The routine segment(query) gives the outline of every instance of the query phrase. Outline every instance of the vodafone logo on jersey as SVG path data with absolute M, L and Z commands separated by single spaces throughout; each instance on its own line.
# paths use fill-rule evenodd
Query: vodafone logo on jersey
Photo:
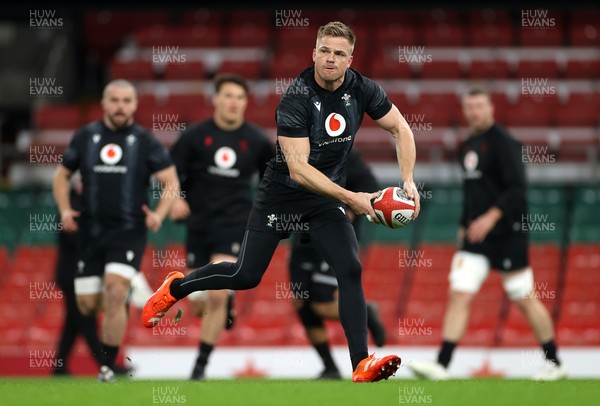
M 120 146 L 116 144 L 111 143 L 106 145 L 101 149 L 100 153 L 100 157 L 103 163 L 110 165 L 114 165 L 120 161 L 122 157 L 123 152 Z
M 464 161 L 464 165 L 467 171 L 473 171 L 477 168 L 478 162 L 478 156 L 476 152 L 474 151 L 470 151 L 465 154 Z
M 214 161 L 217 166 L 222 169 L 230 169 L 235 165 L 237 158 L 235 151 L 229 147 L 220 147 L 216 152 L 214 157 Z
M 328 135 L 332 137 L 336 137 L 340 135 L 345 131 L 346 127 L 346 122 L 344 118 L 341 114 L 335 113 L 331 113 L 326 119 L 325 124 L 325 128 Z

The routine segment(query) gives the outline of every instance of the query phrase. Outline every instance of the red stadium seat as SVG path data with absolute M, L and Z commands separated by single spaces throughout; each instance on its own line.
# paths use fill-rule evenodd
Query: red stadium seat
M 398 47 L 403 45 L 407 45 L 411 46 L 416 44 L 416 38 L 417 36 L 415 28 L 410 24 L 397 21 L 390 21 L 388 22 L 379 23 L 374 27 L 375 31 L 375 42 L 383 46 L 391 46 Z
M 270 78 L 295 78 L 299 73 L 312 64 L 311 54 L 302 50 L 299 51 L 290 49 L 288 50 L 281 50 L 274 53 L 270 68 Z
M 424 79 L 438 79 L 442 78 L 447 79 L 456 79 L 463 76 L 464 71 L 459 61 L 439 61 L 435 60 L 430 63 L 420 64 L 415 65 L 416 71 L 419 76 Z
M 82 123 L 82 115 L 78 106 L 72 105 L 49 105 L 37 109 L 35 112 L 35 125 L 37 129 L 73 129 L 79 127 Z
M 557 101 L 556 97 L 521 97 L 518 102 L 510 106 L 510 110 L 506 119 L 506 124 L 509 126 L 546 126 L 550 124 L 552 116 L 554 117 Z
M 599 96 L 592 93 L 587 93 L 583 94 L 571 94 L 566 103 L 560 104 L 556 114 L 556 123 L 560 126 L 596 126 L 600 121 L 600 117 Z
M 459 100 L 455 95 L 449 94 L 422 94 L 417 103 L 410 103 L 406 105 L 405 111 L 408 112 L 405 116 L 409 122 L 413 122 L 417 121 L 424 124 L 430 124 L 433 126 L 449 126 L 457 120 L 459 106 Z
M 432 26 L 426 26 L 424 32 L 424 44 L 428 46 L 461 46 L 465 44 L 465 34 L 463 26 L 443 23 Z
M 597 47 L 600 43 L 600 12 L 596 9 L 588 9 L 583 8 L 572 11 L 570 22 L 570 31 L 569 36 L 571 46 Z
M 428 11 L 420 12 L 415 13 L 415 20 L 427 26 L 438 24 L 458 24 L 460 21 L 460 15 L 458 11 L 451 10 L 439 8 L 435 8 Z
M 275 118 L 275 113 L 280 99 L 282 95 L 271 93 L 266 97 L 258 98 L 251 96 L 249 100 L 249 107 L 246 114 L 248 121 L 255 123 L 255 124 L 264 128 L 272 128 L 276 127 Z
M 182 25 L 187 26 L 199 24 L 203 25 L 207 25 L 220 26 L 223 20 L 223 12 L 218 10 L 205 8 L 200 8 L 202 9 L 188 10 L 184 11 L 182 17 Z
M 514 42 L 514 37 L 512 29 L 509 24 L 487 24 L 483 25 L 475 25 L 471 26 L 468 35 L 470 45 L 478 47 L 503 46 L 512 46 Z
M 370 68 L 364 69 L 364 73 L 368 76 L 374 78 L 410 78 L 413 74 L 413 65 L 409 63 L 400 61 L 397 47 L 382 50 L 373 57 L 369 58 Z
M 305 29 L 286 29 L 282 28 L 274 30 L 276 46 L 281 49 L 290 48 L 310 49 L 314 47 L 316 38 L 316 36 L 313 30 Z
M 232 25 L 229 32 L 227 45 L 231 47 L 258 47 L 263 48 L 269 46 L 271 41 L 269 29 L 272 25 L 266 25 L 253 20 L 246 20 L 248 21 Z
M 559 74 L 557 65 L 555 61 L 529 60 L 521 60 L 518 66 L 517 73 L 518 78 L 558 78 Z
M 480 60 L 475 60 L 471 62 L 469 73 L 469 77 L 475 79 L 504 79 L 509 77 L 510 75 L 509 67 L 507 62 L 503 60 L 488 60 L 484 61 Z
M 147 28 L 143 28 L 135 32 L 134 36 L 137 44 L 141 47 L 178 47 L 182 48 L 189 47 L 213 47 L 220 46 L 222 41 L 220 27 L 213 25 L 198 25 L 193 26 L 177 27 L 159 25 Z
M 170 63 L 165 66 L 164 75 L 164 80 L 199 80 L 206 79 L 207 75 L 204 64 L 199 61 L 189 61 L 184 63 L 178 64 Z
M 519 18 L 520 26 L 518 30 L 519 36 L 519 44 L 523 47 L 559 47 L 565 44 L 564 34 L 563 30 L 565 26 L 562 17 L 562 13 L 552 10 L 542 9 L 522 10 Z M 528 15 L 523 15 L 523 13 L 528 13 Z
M 218 69 L 218 73 L 235 73 L 240 75 L 246 79 L 258 79 L 262 77 L 263 68 L 262 61 L 254 60 L 256 61 L 235 61 L 227 60 L 222 62 Z
M 510 17 L 508 11 L 504 10 L 497 10 L 487 8 L 483 9 L 479 9 L 471 10 L 468 13 L 468 20 L 470 24 L 474 26 L 484 24 L 506 24 L 510 23 Z
M 577 24 L 571 25 L 570 32 L 570 43 L 572 46 L 593 47 L 597 47 L 600 43 L 600 25 L 597 20 L 594 22 L 586 22 L 581 24 Z
M 113 79 L 142 80 L 151 80 L 154 76 L 154 68 L 152 62 L 148 61 L 121 61 L 113 60 L 110 65 L 110 78 Z
M 566 77 L 570 79 L 589 79 L 596 80 L 600 78 L 600 60 L 568 60 L 566 68 Z

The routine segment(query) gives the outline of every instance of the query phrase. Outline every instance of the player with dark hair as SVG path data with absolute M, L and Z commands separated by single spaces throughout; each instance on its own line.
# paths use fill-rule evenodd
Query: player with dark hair
M 104 309 L 100 339 L 102 364 L 98 378 L 99 382 L 114 382 L 114 363 L 124 336 L 127 322 L 126 304 L 132 279 L 139 270 L 146 242 L 146 229 L 157 232 L 180 190 L 175 168 L 166 150 L 151 133 L 134 122 L 134 116 L 137 106 L 137 94 L 132 84 L 124 80 L 114 80 L 106 85 L 102 99 L 103 119 L 91 123 L 76 131 L 54 175 L 54 194 L 61 216 L 63 227 L 66 232 L 78 231 L 79 247 L 78 268 L 74 284 L 78 307 L 82 314 L 91 316 Z M 83 187 L 80 212 L 72 209 L 69 199 L 69 178 L 75 170 L 80 170 Z M 147 189 L 152 175 L 164 186 L 167 193 L 163 193 L 154 212 L 147 207 Z
M 500 270 L 504 288 L 508 296 L 518 307 L 527 319 L 546 357 L 544 368 L 533 378 L 539 380 L 554 380 L 566 377 L 566 370 L 557 357 L 553 323 L 548 311 L 535 295 L 533 271 L 529 264 L 526 226 L 523 222 L 527 212 L 525 172 L 520 144 L 503 128 L 494 123 L 494 111 L 490 96 L 484 88 L 472 88 L 462 99 L 463 112 L 472 134 L 460 145 L 460 163 L 464 173 L 463 200 L 463 211 L 458 234 L 458 249 L 453 258 L 449 276 L 450 290 L 442 334 L 443 338 L 437 362 L 414 361 L 407 365 L 418 377 L 437 380 L 449 378 L 447 369 L 456 346 L 465 333 L 471 303 L 491 269 Z
M 171 219 L 176 220 L 187 220 L 187 246 L 188 268 L 208 263 L 235 262 L 241 246 L 246 222 L 252 206 L 251 188 L 253 177 L 257 172 L 262 176 L 268 162 L 273 156 L 272 145 L 265 134 L 258 128 L 243 119 L 248 100 L 248 88 L 246 82 L 238 75 L 224 74 L 215 77 L 215 94 L 213 98 L 214 113 L 212 118 L 191 126 L 179 139 L 172 149 L 171 154 L 181 180 L 184 199 L 177 200 L 171 212 Z M 233 291 L 224 290 L 195 291 L 189 296 L 194 314 L 203 318 L 202 330 L 198 356 L 191 377 L 194 381 L 204 379 L 205 369 L 210 355 L 223 329 L 233 325 Z
M 337 289 L 338 285 L 334 271 L 320 255 L 310 242 L 304 241 L 300 234 L 294 234 L 291 239 L 292 243 L 289 265 L 291 286 L 294 291 L 295 304 L 298 315 L 304 327 L 308 339 L 316 350 L 324 365 L 324 369 L 319 376 L 320 379 L 341 379 L 341 375 L 332 357 L 327 336 L 324 320 L 339 320 L 339 310 L 337 302 Z M 348 156 L 346 188 L 351 191 L 358 192 L 365 192 L 378 189 L 378 183 L 367 164 L 363 161 L 359 153 L 353 149 Z M 383 346 L 385 342 L 385 330 L 379 314 L 376 302 L 368 302 L 367 307 L 367 326 L 377 347 Z M 347 208 L 347 213 L 352 222 L 353 227 L 358 240 L 360 241 L 360 218 Z
M 310 240 L 320 254 L 335 271 L 339 289 L 340 320 L 348 341 L 354 382 L 368 382 L 386 379 L 395 373 L 401 362 L 398 356 L 392 355 L 380 358 L 369 356 L 367 344 L 367 309 L 361 282 L 362 267 L 358 257 L 358 246 L 355 233 L 345 212 L 346 204 L 357 215 L 369 215 L 378 222 L 370 202 L 378 193 L 355 193 L 343 188 L 346 171 L 346 161 L 365 112 L 394 137 L 404 190 L 416 202 L 415 219 L 419 211 L 419 196 L 413 178 L 416 151 L 412 131 L 398 110 L 388 99 L 382 88 L 350 67 L 355 39 L 352 29 L 339 22 L 331 22 L 319 28 L 313 56 L 314 66 L 303 71 L 287 89 L 276 111 L 277 133 L 276 155 L 269 163 L 256 196 L 237 261 L 206 265 L 185 276 L 180 272 L 172 272 L 147 303 L 143 313 L 143 324 L 148 327 L 154 327 L 174 303 L 196 290 L 235 289 L 250 289 L 257 286 L 268 266 L 280 239 L 289 237 L 291 230 L 308 229 Z

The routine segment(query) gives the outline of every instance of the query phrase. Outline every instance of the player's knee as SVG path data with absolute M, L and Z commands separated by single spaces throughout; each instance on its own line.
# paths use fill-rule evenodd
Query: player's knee
M 323 327 L 324 325 L 322 318 L 317 315 L 312 308 L 307 302 L 304 306 L 297 310 L 297 312 L 301 320 L 304 327 L 307 328 L 319 327 Z
M 84 295 L 82 296 L 77 296 L 76 300 L 78 309 L 80 313 L 84 316 L 95 316 L 100 309 L 100 304 L 99 306 L 100 301 L 98 296 L 94 295 Z
M 200 299 L 193 299 L 195 300 L 190 300 L 190 309 L 193 314 L 199 317 L 202 317 L 205 310 L 206 304 L 206 300 Z
M 236 289 L 239 290 L 251 289 L 258 286 L 262 278 L 262 273 L 258 274 L 253 272 L 246 272 L 240 271 L 236 277 Z
M 223 307 L 227 305 L 228 297 L 228 290 L 215 290 L 213 291 L 209 291 L 207 304 L 209 308 L 214 309 Z
M 469 308 L 476 294 L 470 292 L 458 291 L 450 291 L 450 295 L 449 302 L 450 300 L 450 305 L 454 307 Z
M 504 290 L 509 298 L 520 307 L 525 307 L 530 302 L 534 301 L 534 295 L 531 294 L 534 288 L 534 281 L 532 269 L 529 267 L 504 276 L 503 281 Z
M 109 311 L 125 304 L 129 291 L 129 284 L 123 281 L 114 281 L 105 283 L 104 296 L 106 310 Z

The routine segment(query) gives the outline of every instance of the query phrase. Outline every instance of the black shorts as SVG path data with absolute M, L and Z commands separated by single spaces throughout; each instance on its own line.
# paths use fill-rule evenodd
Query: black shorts
M 248 221 L 247 229 L 257 231 L 275 234 L 281 239 L 288 238 L 292 234 L 301 234 L 303 239 L 307 238 L 310 232 L 326 224 L 339 221 L 350 222 L 343 203 L 305 190 L 295 189 L 272 180 L 265 176 L 261 182 Z
M 295 242 L 292 246 L 289 266 L 290 270 L 291 287 L 295 294 L 295 297 L 307 297 L 309 302 L 330 302 L 334 300 L 334 294 L 338 287 L 336 276 L 334 270 L 327 264 L 310 243 L 304 244 Z
M 93 236 L 87 229 L 81 229 L 79 233 L 79 262 L 76 277 L 103 276 L 106 268 L 106 264 L 115 263 L 128 265 L 136 271 L 139 271 L 145 248 L 147 236 L 145 230 L 122 230 L 114 229 L 103 232 L 97 236 Z M 121 275 L 130 279 L 127 275 L 133 276 L 128 271 Z
M 186 240 L 187 260 L 187 268 L 193 268 L 203 266 L 210 262 L 210 258 L 215 254 L 225 254 L 237 257 L 239 253 L 245 230 L 244 228 L 245 224 L 240 224 L 240 228 L 224 230 L 222 228 L 216 227 L 206 231 L 188 228 Z
M 472 244 L 465 240 L 463 244 L 462 250 L 483 255 L 487 257 L 490 262 L 491 269 L 507 272 L 524 268 L 529 266 L 528 245 L 528 238 L 526 234 L 516 233 L 501 237 L 487 238 L 480 244 Z

